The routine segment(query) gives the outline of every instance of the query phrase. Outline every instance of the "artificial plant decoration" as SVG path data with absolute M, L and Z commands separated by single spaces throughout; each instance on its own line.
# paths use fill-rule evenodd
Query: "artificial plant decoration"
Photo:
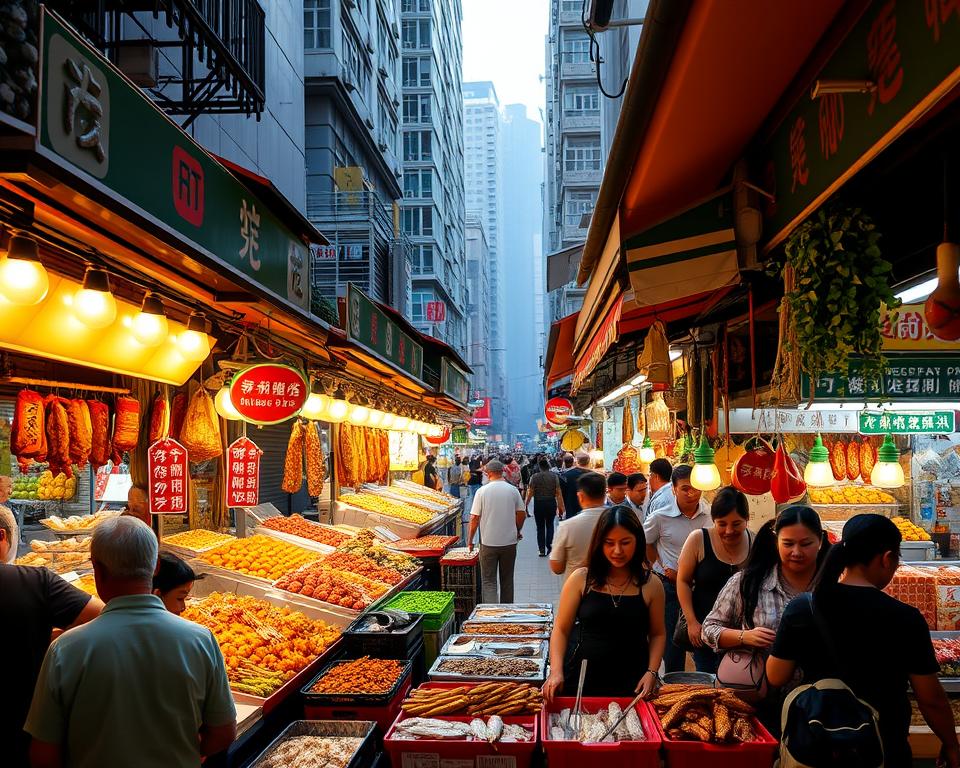
M 878 243 L 880 237 L 871 218 L 860 209 L 833 206 L 823 208 L 799 227 L 786 242 L 783 259 L 774 267 L 781 276 L 792 267 L 794 273 L 793 286 L 787 285 L 782 305 L 788 307 L 792 322 L 793 338 L 780 339 L 782 344 L 796 344 L 801 369 L 814 378 L 821 373 L 836 372 L 847 374 L 851 354 L 862 359 L 862 372 L 865 377 L 879 377 L 887 367 L 883 356 L 880 317 L 881 307 L 896 308 L 899 304 L 887 281 L 893 266 L 883 258 Z

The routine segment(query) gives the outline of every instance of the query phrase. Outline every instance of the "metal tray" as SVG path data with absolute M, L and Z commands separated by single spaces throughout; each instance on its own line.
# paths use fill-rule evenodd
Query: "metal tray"
M 960 693 L 960 677 L 940 677 L 939 679 L 944 688 L 947 693 Z M 960 638 L 960 631 L 930 631 L 931 639 L 956 639 Z
M 468 621 L 486 623 L 544 624 L 553 624 L 553 614 L 543 615 L 536 613 L 527 612 L 523 608 L 506 606 L 501 608 L 492 608 L 481 606 L 477 606 L 468 618 Z M 497 615 L 478 615 L 480 610 L 493 611 L 498 611 Z M 536 611 L 542 611 L 542 609 L 532 609 Z
M 333 737 L 349 737 L 361 739 L 359 747 L 345 768 L 364 768 L 372 764 L 376 755 L 376 746 L 373 735 L 376 723 L 371 721 L 317 721 L 297 720 L 284 729 L 250 765 L 250 768 L 260 768 L 277 745 L 286 739 L 302 736 Z
M 545 624 L 539 624 L 528 622 L 505 622 L 491 621 L 486 619 L 482 621 L 474 620 L 466 620 L 461 627 L 461 634 L 470 634 L 485 635 L 495 637 L 505 637 L 529 639 L 533 640 L 538 639 L 548 639 L 550 636 L 550 627 Z M 529 626 L 538 631 L 530 634 L 524 634 L 500 635 L 493 630 L 498 625 L 504 624 L 513 624 Z M 475 633 L 466 631 L 467 627 L 474 627 L 472 626 L 489 627 L 492 629 Z
M 458 634 L 451 637 L 442 647 L 439 655 L 456 657 L 471 656 L 491 658 L 546 658 L 548 651 L 548 642 L 542 639 L 526 640 L 511 638 L 482 638 L 478 642 L 475 636 Z M 464 651 L 456 650 L 457 644 L 466 644 L 469 640 L 468 650 Z M 521 649 L 528 649 L 531 653 L 520 653 Z
M 473 676 L 439 671 L 439 666 L 445 661 L 455 661 L 459 658 L 441 655 L 436 659 L 428 672 L 428 678 L 433 681 L 454 682 L 485 682 L 492 681 L 497 682 L 542 683 L 546 677 L 546 668 L 547 664 L 545 659 L 527 659 L 537 666 L 537 671 L 529 675 L 512 677 L 513 676 Z

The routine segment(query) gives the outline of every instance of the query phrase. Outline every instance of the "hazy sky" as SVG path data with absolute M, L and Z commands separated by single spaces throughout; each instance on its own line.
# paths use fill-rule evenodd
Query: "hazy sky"
M 501 104 L 520 103 L 527 105 L 528 117 L 541 123 L 540 110 L 545 106 L 545 84 L 540 79 L 545 67 L 545 39 L 548 29 L 548 0 L 463 0 L 463 81 L 479 81 L 488 80 L 494 83 Z

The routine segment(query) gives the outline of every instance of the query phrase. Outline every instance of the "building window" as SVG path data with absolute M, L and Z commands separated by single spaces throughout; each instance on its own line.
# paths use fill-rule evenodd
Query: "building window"
M 598 89 L 594 86 L 568 86 L 564 91 L 564 113 L 568 116 L 580 116 L 599 115 L 599 96 Z
M 403 87 L 429 87 L 432 81 L 431 74 L 431 64 L 430 57 L 420 56 L 405 58 L 403 62 Z
M 418 13 L 416 12 L 426 13 L 430 12 L 430 6 L 431 0 L 403 0 L 401 9 L 403 13 Z
M 414 207 L 404 208 L 402 212 L 403 228 L 405 234 L 413 236 L 433 236 L 433 211 L 432 207 L 426 206 L 412 206 Z
M 570 12 L 576 12 L 581 13 L 583 9 L 583 0 L 561 0 L 560 7 L 561 12 L 565 13 Z
M 404 133 L 404 161 L 425 161 L 432 160 L 432 136 L 430 131 L 408 131 Z
M 427 303 L 434 301 L 435 299 L 433 291 L 429 290 L 415 290 L 412 294 L 411 319 L 415 322 L 426 322 L 426 311 Z
M 430 123 L 432 119 L 431 98 L 430 94 L 408 94 L 403 96 L 403 120 L 405 124 Z
M 597 190 L 569 191 L 565 194 L 564 206 L 564 226 L 571 227 L 581 228 L 581 220 L 583 215 L 589 213 L 593 210 L 596 200 L 597 194 Z
M 365 101 L 370 102 L 370 91 L 371 69 L 366 57 L 361 51 L 361 44 L 353 32 L 348 26 L 344 25 L 342 35 L 342 55 L 353 84 L 361 93 Z
M 584 137 L 568 137 L 564 152 L 564 172 L 597 171 L 601 169 L 601 153 L 600 140 L 598 136 L 588 136 Z
M 414 246 L 414 252 L 412 256 L 412 267 L 414 274 L 432 274 L 434 271 L 434 246 L 431 244 L 422 244 L 418 246 Z
M 563 32 L 561 48 L 561 61 L 564 63 L 587 63 L 590 59 L 589 55 L 590 39 L 586 32 L 575 30 L 567 30 Z
M 304 0 L 304 46 L 306 50 L 327 49 L 331 47 L 331 0 Z
M 431 170 L 427 169 L 415 170 L 404 172 L 404 197 L 411 198 L 420 198 L 433 199 L 432 188 L 433 174 Z
M 431 47 L 431 19 L 405 19 L 402 23 L 402 40 L 403 48 L 407 50 L 429 50 Z

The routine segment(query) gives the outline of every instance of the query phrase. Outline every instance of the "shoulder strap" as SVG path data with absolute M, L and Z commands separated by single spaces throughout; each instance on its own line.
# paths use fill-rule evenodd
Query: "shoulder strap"
M 703 560 L 707 559 L 707 557 L 713 555 L 713 548 L 711 539 L 709 529 L 705 528 L 701 528 L 702 538 L 702 548 Z
M 830 657 L 834 667 L 834 671 L 838 672 L 842 667 L 839 654 L 824 616 L 815 606 L 813 594 L 808 592 L 804 594 L 810 610 L 814 623 Z

